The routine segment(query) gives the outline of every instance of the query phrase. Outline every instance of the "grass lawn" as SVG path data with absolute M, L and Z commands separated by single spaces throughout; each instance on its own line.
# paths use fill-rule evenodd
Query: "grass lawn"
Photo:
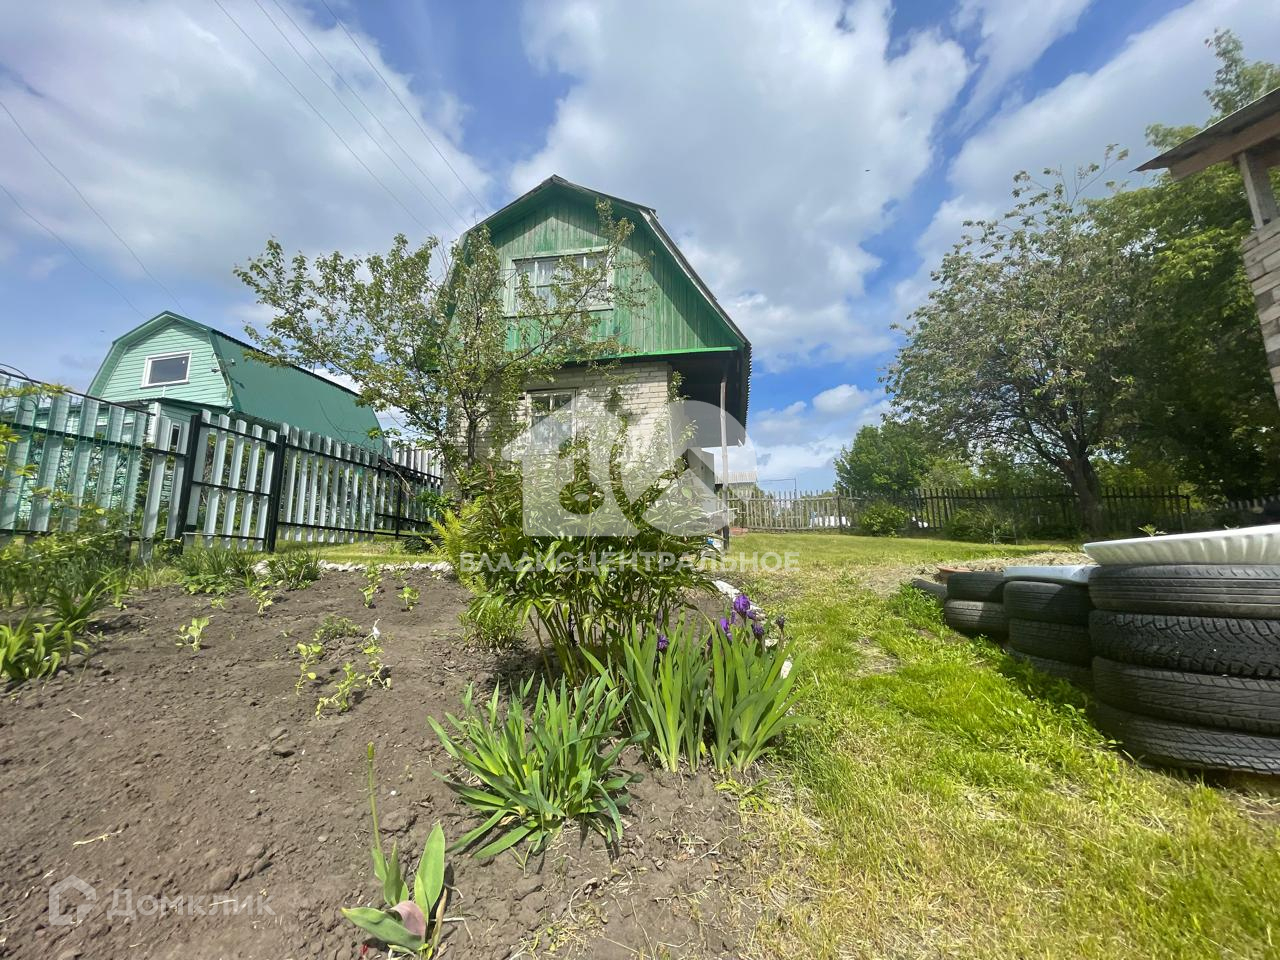
M 1280 956 L 1280 803 L 1261 794 L 1215 788 L 1186 775 L 1144 770 L 1112 750 L 1086 717 L 1087 695 L 1018 667 L 991 644 L 963 639 L 942 627 L 936 606 L 920 595 L 877 596 L 864 585 L 868 575 L 886 567 L 1041 552 L 1045 547 L 996 547 L 821 535 L 753 535 L 737 540 L 735 550 L 795 552 L 800 570 L 747 577 L 753 596 L 771 611 L 783 610 L 805 653 L 803 709 L 816 721 L 786 744 L 750 823 L 763 834 L 762 914 L 753 951 L 765 956 L 848 957 L 1116 958 Z

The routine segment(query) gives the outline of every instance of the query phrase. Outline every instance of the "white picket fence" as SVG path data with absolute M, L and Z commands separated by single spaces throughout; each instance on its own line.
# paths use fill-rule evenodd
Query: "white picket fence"
M 399 535 L 422 528 L 431 518 L 431 505 L 422 501 L 423 492 L 442 493 L 442 482 L 427 451 L 401 446 L 388 455 L 285 424 L 275 428 L 205 411 L 193 418 L 172 418 L 155 403 L 145 410 L 9 378 L 0 387 L 27 386 L 17 396 L 12 389 L 0 393 L 0 418 L 20 435 L 11 445 L 0 484 L 0 535 L 73 528 L 87 502 L 133 517 L 138 540 L 182 539 L 184 543 L 274 549 L 279 540 L 320 543 L 349 542 L 384 534 Z M 34 466 L 34 476 L 25 476 L 24 465 Z

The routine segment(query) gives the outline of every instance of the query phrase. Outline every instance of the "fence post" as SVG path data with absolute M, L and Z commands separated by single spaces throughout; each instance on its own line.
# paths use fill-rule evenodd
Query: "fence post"
M 274 552 L 276 548 L 281 496 L 289 430 L 288 424 L 281 424 L 276 440 L 271 472 L 268 482 L 268 497 L 264 545 L 267 552 Z
M 396 488 L 394 515 L 394 536 L 398 539 L 401 534 L 401 520 L 403 497 L 403 483 L 397 473 L 394 470 L 391 475 Z
M 203 420 L 201 412 L 191 415 L 188 425 L 187 443 L 184 455 L 184 468 L 181 489 L 178 493 L 178 505 L 176 514 L 180 525 L 177 532 L 185 550 L 187 529 L 194 527 L 194 517 L 189 517 L 192 490 L 197 479 L 196 475 L 199 471 L 203 480 L 203 457 L 198 470 L 196 461 L 202 436 L 201 428 Z

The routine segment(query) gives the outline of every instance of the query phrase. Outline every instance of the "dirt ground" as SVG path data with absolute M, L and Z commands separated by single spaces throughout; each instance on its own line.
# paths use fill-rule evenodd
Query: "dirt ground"
M 0 850 L 0 957 L 116 958 L 356 958 L 362 956 L 359 932 L 339 914 L 340 907 L 375 903 L 364 759 L 368 740 L 377 744 L 380 812 L 385 840 L 397 840 L 412 864 L 437 819 L 451 842 L 479 822 L 436 775 L 457 771 L 426 725 L 426 716 L 458 711 L 462 691 L 471 679 L 484 688 L 529 670 L 528 657 L 499 657 L 464 647 L 458 617 L 466 597 L 456 584 L 419 570 L 407 575 L 422 597 L 413 612 L 403 612 L 390 575 L 372 611 L 363 607 L 358 574 L 330 573 L 309 589 L 284 595 L 262 618 L 246 595 L 230 597 L 221 611 L 175 587 L 151 591 L 103 619 L 103 639 L 86 664 L 8 692 L 0 703 L 0 788 L 6 815 Z M 441 957 L 581 956 L 595 958 L 733 956 L 737 882 L 744 877 L 747 850 L 735 801 L 705 772 L 692 777 L 655 774 L 633 756 L 628 765 L 646 778 L 634 787 L 622 843 L 610 850 L 599 836 L 568 828 L 545 855 L 524 863 L 514 854 L 482 862 L 461 851 L 450 855 L 448 922 Z M 346 713 L 312 717 L 321 686 L 294 693 L 299 668 L 294 643 L 310 638 L 326 613 L 349 617 L 367 629 L 377 618 L 392 688 L 371 690 Z M 197 653 L 175 645 L 178 629 L 195 615 L 211 618 Z M 61 882 L 60 916 L 80 922 L 53 923 L 50 890 Z M 341 663 L 329 657 L 322 670 L 337 671 Z M 89 887 L 68 888 L 72 876 Z

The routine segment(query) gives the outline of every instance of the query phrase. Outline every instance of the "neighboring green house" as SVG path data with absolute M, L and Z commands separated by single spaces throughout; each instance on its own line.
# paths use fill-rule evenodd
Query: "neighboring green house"
M 552 176 L 471 229 L 487 228 L 507 276 L 527 275 L 534 289 L 549 282 L 563 256 L 589 258 L 606 249 L 596 208 L 599 199 L 611 202 L 614 217 L 627 219 L 636 226 L 626 246 L 638 262 L 646 261 L 652 276 L 644 306 L 638 310 L 600 308 L 600 329 L 619 338 L 629 350 L 616 358 L 626 381 L 622 399 L 633 415 L 643 415 L 664 405 L 674 373 L 680 375 L 683 396 L 719 407 L 745 428 L 747 413 L 751 355 L 751 345 L 667 234 L 652 208 L 611 196 Z M 526 417 L 533 419 L 566 405 L 577 393 L 603 394 L 617 379 L 584 367 L 567 367 L 551 383 L 527 385 Z M 696 446 L 717 447 L 723 443 L 718 427 L 695 438 Z M 731 432 L 723 438 L 726 444 L 740 444 L 743 438 Z M 508 308 L 514 310 L 514 283 Z M 615 282 L 624 283 L 630 278 L 620 275 Z
M 254 358 L 254 346 L 197 321 L 166 311 L 117 338 L 86 392 L 93 396 L 117 403 L 160 402 L 164 414 L 181 419 L 203 409 L 271 427 L 283 424 L 381 452 L 382 441 L 369 435 L 380 426 L 372 409 L 358 404 L 356 393 L 319 375 L 294 366 L 272 366 Z

